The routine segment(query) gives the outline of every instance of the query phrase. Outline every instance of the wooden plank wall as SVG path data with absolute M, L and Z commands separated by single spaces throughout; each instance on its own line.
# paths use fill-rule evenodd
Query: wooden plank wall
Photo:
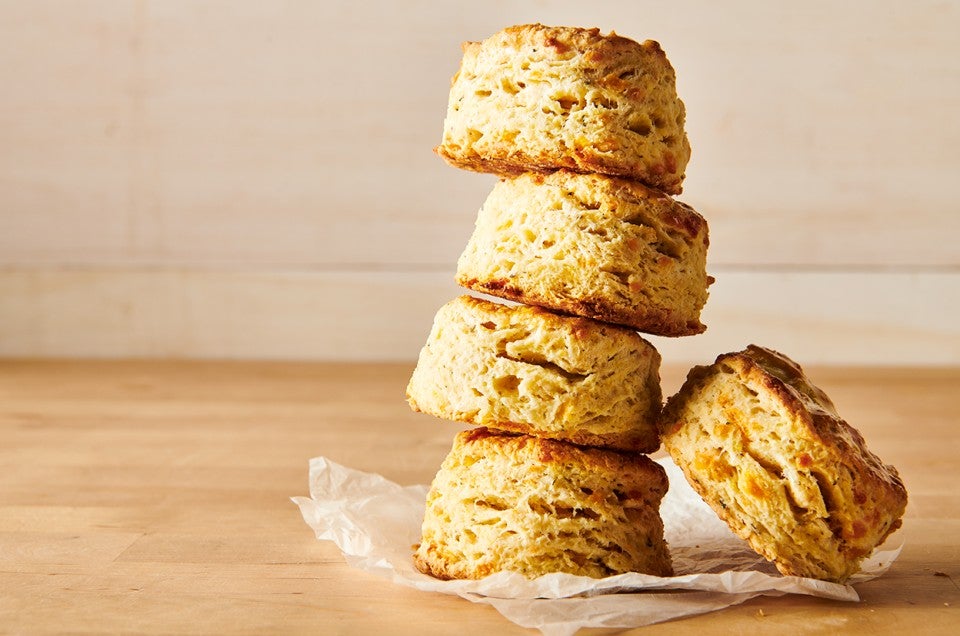
M 452 282 L 454 266 L 493 178 L 451 169 L 430 152 L 440 135 L 450 77 L 458 66 L 461 40 L 482 39 L 510 23 L 581 24 L 660 41 L 677 70 L 693 152 L 682 199 L 699 209 L 711 224 L 710 272 L 718 278 L 705 314 L 707 334 L 679 340 L 654 339 L 667 361 L 700 362 L 750 342 L 775 346 L 808 363 L 960 364 L 960 206 L 956 188 L 960 161 L 960 3 L 940 2 L 656 2 L 434 2 L 86 0 L 76 2 L 0 0 L 0 356 L 155 356 L 413 360 L 438 306 L 459 292 Z

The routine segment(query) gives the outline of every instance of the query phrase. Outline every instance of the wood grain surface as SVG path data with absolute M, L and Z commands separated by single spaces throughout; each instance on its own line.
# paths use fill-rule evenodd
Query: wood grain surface
M 409 411 L 402 396 L 411 365 L 187 362 L 112 362 L 5 360 L 0 367 L 0 633 L 157 633 L 490 634 L 529 633 L 508 623 L 495 610 L 457 598 L 413 591 L 348 568 L 334 545 L 317 541 L 288 497 L 307 493 L 307 459 L 320 454 L 357 469 L 377 472 L 402 484 L 429 482 L 449 447 L 457 426 Z M 802 597 L 760 598 L 723 611 L 645 628 L 643 634 L 814 633 L 889 634 L 911 633 L 954 634 L 960 627 L 960 497 L 955 488 L 960 471 L 960 410 L 956 396 L 960 369 L 907 369 L 817 368 L 808 371 L 884 460 L 898 467 L 910 492 L 903 553 L 885 577 L 857 586 L 863 602 L 845 603 Z M 664 390 L 669 394 L 678 387 L 686 369 L 671 367 L 664 370 Z

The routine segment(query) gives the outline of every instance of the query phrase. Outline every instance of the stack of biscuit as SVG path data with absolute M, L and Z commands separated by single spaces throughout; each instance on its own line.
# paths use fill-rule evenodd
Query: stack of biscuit
M 479 212 L 475 230 L 458 263 L 456 281 L 467 289 L 512 301 L 506 304 L 465 295 L 440 308 L 406 391 L 412 409 L 475 427 L 459 434 L 431 487 L 415 562 L 419 569 L 440 578 L 479 578 L 496 571 L 511 570 L 532 577 L 556 571 L 598 577 L 633 571 L 664 576 L 673 573 L 658 508 L 668 486 L 664 469 L 646 455 L 660 448 L 658 425 L 662 404 L 658 351 L 636 331 L 667 336 L 693 335 L 704 330 L 700 315 L 711 279 L 706 275 L 707 226 L 702 216 L 670 195 L 679 194 L 690 152 L 684 129 L 684 106 L 676 95 L 674 71 L 657 43 L 635 41 L 586 29 L 528 25 L 508 28 L 483 42 L 465 44 L 462 65 L 453 80 L 440 155 L 455 166 L 501 177 Z
M 598 577 L 633 571 L 664 576 L 673 573 L 658 508 L 668 486 L 664 470 L 646 456 L 663 445 L 694 488 L 728 525 L 783 573 L 843 582 L 859 569 L 861 561 L 900 525 L 907 494 L 895 468 L 882 463 L 796 363 L 778 352 L 755 346 L 718 357 L 713 365 L 693 368 L 681 390 L 662 408 L 658 352 L 636 332 L 667 336 L 691 336 L 706 329 L 699 319 L 712 278 L 705 271 L 708 231 L 704 218 L 672 196 L 680 193 L 690 149 L 684 129 L 684 107 L 676 93 L 674 72 L 659 45 L 583 29 L 526 25 L 505 29 L 483 42 L 465 44 L 462 65 L 453 80 L 440 155 L 454 166 L 501 177 L 479 212 L 474 232 L 458 263 L 456 281 L 467 289 L 505 299 L 509 304 L 462 295 L 440 309 L 406 391 L 412 409 L 475 427 L 459 434 L 430 488 L 415 565 L 437 578 L 479 578 L 505 569 L 533 577 L 556 571 Z

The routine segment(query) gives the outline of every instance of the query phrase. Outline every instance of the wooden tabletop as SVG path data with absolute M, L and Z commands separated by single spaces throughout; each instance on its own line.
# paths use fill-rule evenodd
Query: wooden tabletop
M 408 411 L 403 392 L 412 365 L 184 362 L 0 361 L 0 633 L 229 633 L 297 632 L 355 634 L 532 633 L 509 623 L 493 609 L 450 596 L 418 592 L 347 567 L 335 545 L 317 541 L 288 497 L 307 494 L 308 459 L 321 454 L 356 469 L 376 472 L 402 484 L 429 482 L 449 448 L 457 426 Z M 810 376 L 833 397 L 842 415 L 862 431 L 872 449 L 900 470 L 910 494 L 901 556 L 884 577 L 858 586 L 861 603 L 844 603 L 806 597 L 759 598 L 722 611 L 642 628 L 643 634 L 736 633 L 757 629 L 788 633 L 960 633 L 960 395 L 960 369 L 924 370 L 808 369 Z M 685 370 L 664 369 L 664 391 L 675 391 Z

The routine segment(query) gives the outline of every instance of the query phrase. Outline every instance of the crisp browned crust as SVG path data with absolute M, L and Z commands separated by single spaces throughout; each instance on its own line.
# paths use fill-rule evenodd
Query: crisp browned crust
M 599 434 L 578 430 L 560 431 L 550 432 L 551 439 L 574 445 L 642 452 L 652 452 L 658 449 L 660 445 L 659 437 L 654 430 L 643 429 L 636 431 Z M 528 423 L 505 421 L 499 421 L 494 425 L 494 429 L 509 433 L 543 437 L 544 433 L 542 427 Z
M 897 470 L 868 450 L 861 434 L 840 417 L 827 394 L 810 382 L 799 365 L 776 351 L 752 345 L 744 351 L 720 355 L 713 365 L 693 368 L 681 390 L 669 400 L 660 422 L 664 445 L 694 487 L 728 525 L 785 574 L 843 581 L 857 571 L 862 560 L 900 526 L 908 495 Z
M 441 579 L 481 578 L 497 571 L 515 571 L 529 577 L 560 571 L 597 578 L 632 571 L 668 576 L 672 571 L 658 508 L 668 486 L 664 469 L 642 454 L 581 447 L 551 440 L 478 428 L 460 433 L 437 475 L 428 494 L 421 541 L 413 560 L 420 571 Z
M 707 328 L 698 320 L 685 319 L 668 310 L 645 307 L 628 310 L 615 305 L 603 298 L 561 299 L 528 293 L 512 285 L 505 279 L 495 279 L 484 281 L 473 278 L 465 278 L 457 277 L 457 283 L 465 288 L 525 304 L 548 308 L 571 315 L 587 317 L 607 323 L 629 326 L 646 333 L 669 337 L 676 337 L 694 335 L 704 332 Z
M 506 453 L 519 453 L 528 448 L 536 462 L 561 466 L 576 464 L 586 471 L 598 474 L 617 475 L 627 482 L 637 487 L 626 492 L 628 499 L 642 499 L 645 504 L 657 504 L 669 488 L 665 470 L 646 455 L 629 451 L 578 446 L 560 441 L 528 435 L 507 433 L 486 427 L 476 427 L 460 433 L 458 442 L 466 446 L 472 445 L 481 447 L 486 450 L 497 448 Z
M 595 174 L 583 175 L 563 170 L 546 175 L 531 173 L 499 181 L 480 210 L 472 236 L 458 262 L 456 281 L 468 289 L 524 303 L 631 327 L 643 332 L 665 336 L 693 335 L 706 330 L 700 318 L 712 279 L 706 272 L 706 254 L 709 244 L 707 223 L 694 209 L 656 190 L 622 179 Z
M 505 176 L 515 176 L 529 172 L 549 173 L 559 169 L 565 169 L 588 174 L 593 173 L 604 174 L 643 182 L 659 188 L 667 194 L 678 195 L 682 193 L 682 184 L 685 174 L 676 175 L 677 161 L 670 151 L 665 151 L 664 163 L 642 170 L 634 164 L 595 151 L 593 147 L 586 146 L 574 149 L 571 154 L 559 154 L 555 152 L 544 151 L 534 154 L 507 154 L 509 150 L 504 147 L 502 155 L 458 155 L 443 145 L 438 145 L 433 150 L 453 167 L 480 173 L 490 173 Z M 596 143 L 611 146 L 617 142 L 604 140 Z
M 453 79 L 443 141 L 435 150 L 454 167 L 506 175 L 563 168 L 586 173 L 602 173 L 637 180 L 672 194 L 680 194 L 690 148 L 684 129 L 685 109 L 675 90 L 675 73 L 657 41 L 639 42 L 613 34 L 603 35 L 599 30 L 531 24 L 509 27 L 482 42 L 465 42 L 462 64 Z

